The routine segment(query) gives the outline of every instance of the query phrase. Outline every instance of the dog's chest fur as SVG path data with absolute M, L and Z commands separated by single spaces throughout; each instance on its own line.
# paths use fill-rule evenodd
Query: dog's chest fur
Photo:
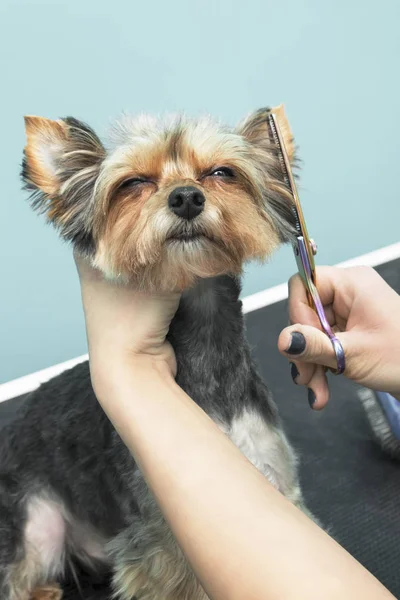
M 294 459 L 281 429 L 276 409 L 268 390 L 258 374 L 251 356 L 245 334 L 241 303 L 239 299 L 240 285 L 236 278 L 223 276 L 201 281 L 196 288 L 184 294 L 177 314 L 171 326 L 169 338 L 176 352 L 178 367 L 177 382 L 217 423 L 249 460 L 281 491 L 287 491 L 288 486 L 283 475 L 287 472 L 287 464 L 294 463 Z
M 276 412 L 270 401 L 266 387 L 257 374 L 250 353 L 245 335 L 243 319 L 239 297 L 240 289 L 239 281 L 235 278 L 222 276 L 200 282 L 196 287 L 183 295 L 178 311 L 172 323 L 168 337 L 175 350 L 178 366 L 177 382 L 212 418 L 228 426 L 234 417 L 239 415 L 246 408 L 259 410 L 268 421 L 275 422 Z

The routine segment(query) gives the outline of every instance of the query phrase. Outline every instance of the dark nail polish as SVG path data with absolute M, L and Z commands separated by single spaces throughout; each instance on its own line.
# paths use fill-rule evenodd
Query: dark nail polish
M 299 375 L 299 372 L 295 363 L 290 363 L 291 375 L 292 378 L 294 383 L 296 383 L 296 379 Z
M 316 396 L 314 392 L 311 388 L 308 388 L 308 401 L 311 408 L 313 408 L 314 405 L 316 401 Z
M 301 354 L 305 349 L 306 345 L 306 341 L 302 333 L 297 332 L 293 332 L 291 335 L 291 342 L 287 350 L 286 351 L 288 354 L 297 355 Z

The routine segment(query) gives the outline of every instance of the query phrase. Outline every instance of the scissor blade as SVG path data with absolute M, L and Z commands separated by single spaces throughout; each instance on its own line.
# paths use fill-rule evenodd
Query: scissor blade
M 299 235 L 303 234 L 299 216 L 295 203 L 295 196 L 291 181 L 289 170 L 290 167 L 285 159 L 287 155 L 283 146 L 277 127 L 273 113 L 269 113 L 268 120 L 269 128 L 276 148 L 284 182 L 287 187 L 290 191 L 293 198 L 293 203 L 291 208 L 294 218 L 295 227 L 296 231 Z

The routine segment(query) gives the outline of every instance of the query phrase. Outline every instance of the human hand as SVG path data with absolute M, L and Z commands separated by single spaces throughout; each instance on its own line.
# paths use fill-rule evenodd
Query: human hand
M 400 398 L 400 297 L 372 268 L 360 267 L 345 269 L 324 267 L 317 269 L 317 286 L 329 322 L 343 346 L 346 359 L 345 375 L 350 379 L 369 388 L 388 392 Z M 316 312 L 309 307 L 304 286 L 300 278 L 297 274 L 289 281 L 289 308 L 290 322 L 295 324 L 283 330 L 279 336 L 278 345 L 280 352 L 292 361 L 292 376 L 296 384 L 305 385 L 309 388 L 309 402 L 313 409 L 322 409 L 329 399 L 329 391 L 324 367 L 336 368 L 336 360 L 332 345 L 328 337 L 323 333 Z
M 109 383 L 109 379 L 124 376 L 127 369 L 149 362 L 168 369 L 172 375 L 176 376 L 176 363 L 173 348 L 166 340 L 170 323 L 178 307 L 180 297 L 179 293 L 150 294 L 136 290 L 128 285 L 107 280 L 83 258 L 74 254 L 80 281 L 87 333 L 92 381 L 96 394 L 101 386 Z

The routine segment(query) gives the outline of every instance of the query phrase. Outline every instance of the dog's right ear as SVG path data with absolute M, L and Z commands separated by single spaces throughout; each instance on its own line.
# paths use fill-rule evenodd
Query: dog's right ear
M 50 197 L 57 196 L 61 186 L 61 180 L 59 170 L 59 162 L 66 149 L 68 137 L 68 128 L 66 123 L 61 120 L 54 121 L 52 120 L 34 116 L 27 116 L 24 118 L 27 141 L 24 152 L 24 156 L 22 172 L 21 176 L 27 187 L 38 189 Z
M 101 142 L 93 130 L 82 122 L 70 117 L 58 120 L 51 120 L 40 117 L 28 116 L 25 120 L 27 142 L 25 148 L 21 176 L 26 188 L 32 192 L 33 206 L 46 213 L 50 221 L 60 228 L 62 235 L 73 242 L 81 229 L 90 229 L 90 220 L 89 207 L 95 183 L 100 171 L 101 164 L 105 156 L 105 150 Z

